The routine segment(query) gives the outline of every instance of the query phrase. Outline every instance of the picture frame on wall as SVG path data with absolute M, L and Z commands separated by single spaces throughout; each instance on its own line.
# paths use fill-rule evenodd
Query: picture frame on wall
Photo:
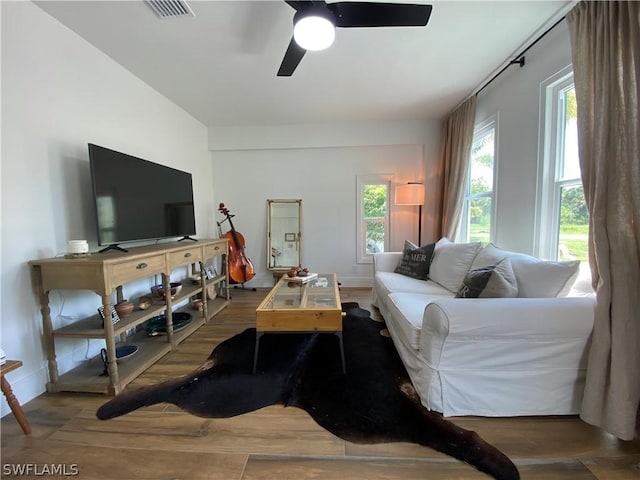
M 284 241 L 287 242 L 295 242 L 296 240 L 296 234 L 294 233 L 285 233 L 284 236 Z

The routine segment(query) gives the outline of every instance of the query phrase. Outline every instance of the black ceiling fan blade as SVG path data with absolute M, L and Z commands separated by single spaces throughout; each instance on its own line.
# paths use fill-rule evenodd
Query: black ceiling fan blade
M 313 6 L 314 3 L 318 3 L 318 0 L 284 0 L 288 5 L 297 11 L 302 10 L 311 6 Z M 324 2 L 320 0 L 320 3 L 324 4 Z
M 400 4 L 364 2 L 339 2 L 326 4 L 328 8 L 336 16 L 336 27 L 383 27 L 406 26 L 425 26 L 429 19 L 432 9 L 432 5 Z
M 283 59 L 280 67 L 278 71 L 277 76 L 291 76 L 297 67 L 306 52 L 306 50 L 298 45 L 292 37 Z

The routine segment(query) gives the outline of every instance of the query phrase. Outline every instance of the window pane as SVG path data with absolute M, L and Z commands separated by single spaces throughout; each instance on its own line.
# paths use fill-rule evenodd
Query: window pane
M 564 261 L 569 260 L 579 260 L 584 261 L 588 260 L 588 214 L 583 189 L 581 185 L 574 185 L 570 186 L 563 186 L 560 190 L 560 213 L 558 247 L 558 260 Z
M 383 217 L 388 213 L 386 212 L 387 206 L 387 185 L 365 185 L 363 195 L 364 217 L 369 218 Z
M 494 135 L 495 129 L 492 128 L 475 137 L 472 146 L 470 168 L 470 193 L 473 194 L 489 192 L 493 190 L 494 156 Z
M 469 201 L 469 241 L 472 242 L 490 243 L 491 212 L 492 198 L 488 197 L 484 198 L 474 199 Z
M 357 236 L 358 240 L 357 251 L 357 263 L 371 263 L 373 254 L 385 251 L 385 247 L 388 243 L 388 228 L 389 223 L 388 212 L 388 195 L 390 186 L 389 179 L 386 175 L 369 175 L 358 178 L 358 219 Z
M 580 169 L 578 152 L 577 129 L 577 107 L 575 95 L 575 88 L 571 88 L 561 92 L 561 104 L 563 107 L 562 117 L 563 133 L 564 137 L 561 180 L 580 178 Z
M 381 221 L 375 221 L 371 220 L 366 222 L 366 254 L 372 254 L 382 252 L 384 251 L 384 244 L 385 232 L 384 223 Z

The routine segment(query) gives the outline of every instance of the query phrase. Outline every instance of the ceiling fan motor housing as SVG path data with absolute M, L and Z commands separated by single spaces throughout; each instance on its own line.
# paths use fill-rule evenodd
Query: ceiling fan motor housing
M 297 44 L 306 50 L 315 51 L 323 50 L 327 48 L 333 43 L 335 36 L 335 31 L 336 19 L 333 13 L 324 5 L 316 4 L 304 9 L 298 10 L 295 14 L 293 19 L 294 29 L 294 38 Z

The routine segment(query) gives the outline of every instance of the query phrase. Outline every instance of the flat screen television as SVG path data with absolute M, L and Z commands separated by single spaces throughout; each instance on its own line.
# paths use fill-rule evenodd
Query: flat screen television
M 192 174 L 96 145 L 88 144 L 99 245 L 122 249 L 118 244 L 136 241 L 153 240 L 175 237 L 189 238 L 196 233 L 193 197 Z

